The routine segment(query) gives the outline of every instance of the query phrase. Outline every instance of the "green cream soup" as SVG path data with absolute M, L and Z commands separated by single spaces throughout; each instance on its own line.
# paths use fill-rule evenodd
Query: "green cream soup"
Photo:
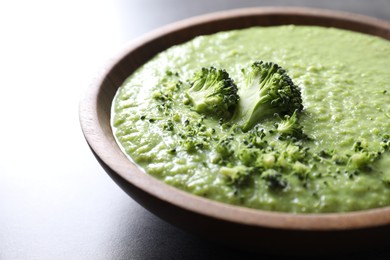
M 129 77 L 119 89 L 113 104 L 112 115 L 113 131 L 122 149 L 131 159 L 148 173 L 168 184 L 196 195 L 222 202 L 258 209 L 299 213 L 340 212 L 360 210 L 390 205 L 390 153 L 389 149 L 390 117 L 390 42 L 380 38 L 338 29 L 306 26 L 278 26 L 274 27 L 259 27 L 223 32 L 211 35 L 198 37 L 186 43 L 172 47 L 153 58 Z M 284 68 L 295 84 L 300 88 L 304 107 L 299 117 L 299 122 L 306 137 L 301 140 L 283 138 L 275 132 L 275 126 L 281 118 L 276 116 L 265 119 L 248 132 L 216 118 L 195 112 L 184 93 L 188 87 L 187 80 L 203 67 L 213 67 L 226 70 L 239 88 L 244 82 L 242 70 L 259 60 L 273 62 Z M 230 151 L 221 152 L 221 142 L 229 143 Z M 253 143 L 253 137 L 262 144 L 259 151 Z M 368 163 L 362 157 L 374 154 Z

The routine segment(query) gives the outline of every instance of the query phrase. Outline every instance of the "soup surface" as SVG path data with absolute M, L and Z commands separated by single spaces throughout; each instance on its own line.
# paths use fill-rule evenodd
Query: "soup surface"
M 186 43 L 172 47 L 153 58 L 129 77 L 119 89 L 113 104 L 112 115 L 113 130 L 118 142 L 125 153 L 148 173 L 168 184 L 196 195 L 223 202 L 258 209 L 299 213 L 340 212 L 360 210 L 390 205 L 390 155 L 389 146 L 390 124 L 390 42 L 380 38 L 339 29 L 308 26 L 291 26 L 260 27 L 224 32 L 196 38 Z M 224 69 L 234 81 L 240 93 L 245 82 L 245 76 L 242 71 L 259 60 L 274 62 L 284 68 L 295 84 L 300 88 L 304 107 L 298 119 L 305 138 L 285 138 L 276 130 L 283 117 L 277 116 L 267 118 L 248 131 L 222 120 L 196 112 L 188 101 L 187 91 L 194 73 L 203 67 Z

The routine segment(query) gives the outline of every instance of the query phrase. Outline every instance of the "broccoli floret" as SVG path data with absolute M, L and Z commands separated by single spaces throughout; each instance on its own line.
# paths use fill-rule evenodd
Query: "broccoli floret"
M 306 156 L 308 152 L 308 148 L 305 148 L 290 142 L 285 144 L 281 147 L 280 155 L 278 159 L 278 164 L 279 162 L 280 166 L 284 167 L 287 165 L 296 161 L 301 161 L 306 158 Z
M 357 152 L 350 157 L 347 163 L 347 167 L 352 170 L 370 170 L 369 165 L 373 163 L 375 160 L 377 156 L 375 153 L 363 152 Z
M 183 84 L 178 73 L 170 72 L 172 71 L 167 70 L 162 78 L 158 81 L 156 85 L 156 89 L 152 93 L 151 97 L 157 101 L 155 104 L 157 109 L 162 112 L 168 117 L 172 111 L 172 107 L 175 99 L 176 99 L 178 94 L 178 90 L 180 89 Z
M 371 169 L 370 166 L 374 162 L 378 159 L 379 159 L 381 155 L 381 151 L 378 151 L 374 152 L 369 150 L 368 143 L 365 139 L 360 138 L 359 140 L 355 142 L 352 148 L 354 152 L 349 158 L 347 162 L 347 168 L 351 170 L 359 170 L 368 171 Z
M 292 166 L 292 171 L 300 177 L 303 178 L 309 173 L 310 169 L 308 166 L 298 161 L 296 161 Z
M 258 127 L 255 127 L 246 133 L 246 137 L 243 142 L 249 148 L 255 147 L 258 148 L 264 148 L 268 146 L 268 144 L 266 140 L 264 140 L 265 135 L 265 131 L 264 129 L 257 126 Z
M 209 68 L 203 68 L 194 74 L 193 78 L 190 82 L 190 88 L 186 91 L 186 95 L 194 110 L 199 113 L 226 119 L 231 117 L 239 99 L 237 87 L 226 71 L 222 69 L 216 69 L 214 66 Z
M 252 148 L 244 147 L 246 148 L 242 148 L 237 151 L 237 156 L 238 158 L 244 165 L 249 166 L 255 166 L 255 163 L 260 154 L 260 150 L 256 148 Z
M 366 139 L 360 138 L 359 139 L 359 140 L 354 143 L 352 149 L 356 152 L 361 152 L 368 151 L 368 143 Z
M 271 151 L 273 152 L 265 152 L 258 157 L 255 163 L 256 163 L 256 167 L 260 168 L 261 169 L 270 169 L 275 167 L 279 154 L 277 152 Z
M 234 184 L 243 184 L 247 179 L 250 176 L 252 169 L 248 167 L 241 165 L 236 165 L 238 166 L 230 167 L 221 167 L 220 170 L 220 174 L 221 174 L 228 178 L 229 182 L 233 183 Z
M 198 150 L 204 150 L 209 149 L 209 145 L 213 139 L 213 136 L 216 130 L 212 128 L 208 128 L 204 122 L 204 117 L 202 117 L 198 120 L 184 119 L 183 120 L 182 124 L 178 124 L 172 127 L 172 130 L 175 130 L 177 134 L 180 138 L 179 139 L 179 143 L 187 152 L 192 153 Z M 169 131 L 169 124 L 168 129 L 164 129 Z M 163 127 L 166 127 L 166 123 Z
M 246 131 L 250 129 L 262 120 L 276 114 L 280 116 L 292 115 L 296 110 L 298 114 L 303 108 L 300 89 L 295 85 L 287 74 L 285 70 L 275 63 L 262 61 L 253 63 L 249 70 L 243 69 L 242 71 L 244 75 L 244 83 L 239 92 L 240 98 L 237 108 L 232 120 L 241 125 L 243 130 Z
M 276 132 L 280 134 L 280 136 L 284 138 L 289 137 L 294 137 L 298 139 L 302 139 L 305 136 L 303 132 L 302 127 L 298 122 L 297 111 L 293 111 L 295 112 L 290 116 L 291 115 L 285 115 L 283 120 L 279 123 L 275 124 L 276 128 Z
M 267 184 L 268 188 L 275 189 L 283 189 L 287 187 L 288 185 L 288 183 L 286 179 L 282 174 L 277 171 L 273 169 L 269 169 L 269 170 L 264 171 L 261 176 L 266 182 L 266 186 Z
M 222 138 L 217 142 L 215 146 L 215 150 L 216 154 L 213 160 L 214 163 L 225 164 L 226 164 L 227 161 L 232 160 L 233 155 L 234 157 L 234 152 L 235 148 L 233 142 L 234 137 L 228 136 L 230 137 Z

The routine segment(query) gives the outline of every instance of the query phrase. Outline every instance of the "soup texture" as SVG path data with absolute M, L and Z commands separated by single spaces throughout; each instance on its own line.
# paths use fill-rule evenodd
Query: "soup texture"
M 390 206 L 390 151 L 389 147 L 390 123 L 390 42 L 377 37 L 333 28 L 287 25 L 289 26 L 259 27 L 229 31 L 199 37 L 180 45 L 174 46 L 159 54 L 136 71 L 120 87 L 114 100 L 112 110 L 112 127 L 118 143 L 129 158 L 148 173 L 168 184 L 193 194 L 221 202 L 264 210 L 301 213 L 345 212 Z M 235 106 L 245 106 L 254 101 L 244 97 L 248 82 L 248 71 L 260 62 L 281 66 L 300 92 L 303 108 L 293 113 L 275 113 L 259 120 L 246 129 L 234 120 Z M 202 68 L 207 72 L 214 70 L 223 73 L 237 89 L 238 101 L 222 114 L 217 108 L 206 111 L 201 107 L 193 105 L 201 98 L 191 92 Z M 295 125 L 292 131 L 288 123 Z

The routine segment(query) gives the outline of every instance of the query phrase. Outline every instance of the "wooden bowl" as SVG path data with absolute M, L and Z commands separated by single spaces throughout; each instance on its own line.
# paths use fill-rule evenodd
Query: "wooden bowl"
M 332 11 L 301 8 L 251 8 L 216 13 L 185 20 L 159 29 L 131 43 L 111 61 L 92 83 L 80 105 L 80 121 L 86 140 L 99 162 L 117 184 L 140 204 L 161 218 L 183 229 L 213 240 L 237 247 L 260 252 L 309 254 L 313 253 L 330 253 L 382 246 L 389 243 L 390 239 L 390 207 L 349 213 L 313 214 L 297 214 L 270 212 L 228 205 L 192 195 L 169 186 L 145 173 L 127 159 L 115 142 L 110 124 L 110 110 L 114 95 L 118 88 L 131 73 L 158 53 L 173 45 L 185 42 L 199 35 L 211 34 L 220 31 L 256 26 L 267 26 L 289 24 L 333 27 L 366 33 L 390 39 L 390 23 L 363 16 Z

